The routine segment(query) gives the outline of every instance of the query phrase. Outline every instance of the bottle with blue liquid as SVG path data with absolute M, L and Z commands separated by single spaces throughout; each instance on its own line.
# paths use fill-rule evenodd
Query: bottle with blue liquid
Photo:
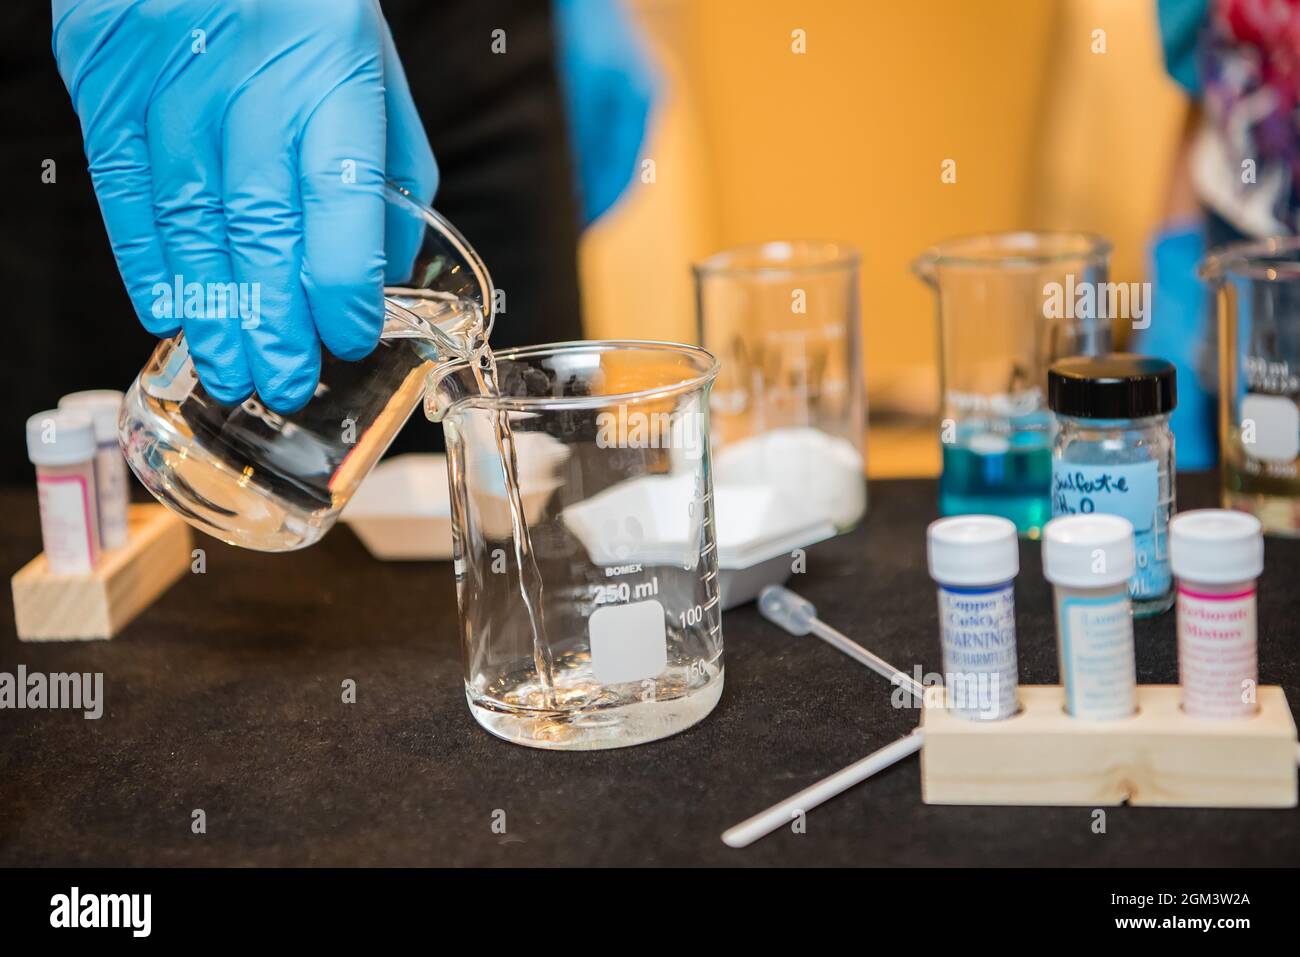
M 1135 617 L 1157 615 L 1172 607 L 1174 596 L 1169 558 L 1168 527 L 1175 505 L 1174 439 L 1168 423 L 1176 402 L 1175 366 L 1161 359 L 1118 353 L 1094 358 L 1080 357 L 1061 360 L 1051 366 L 1048 377 L 1048 402 L 1057 418 L 1058 430 L 1052 449 L 1051 500 L 1053 516 L 1101 513 L 1121 516 L 1133 524 L 1137 567 L 1129 581 L 1129 593 Z

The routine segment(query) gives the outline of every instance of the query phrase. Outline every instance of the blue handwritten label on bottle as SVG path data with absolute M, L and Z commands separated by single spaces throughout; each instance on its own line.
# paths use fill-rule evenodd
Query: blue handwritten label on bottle
M 1136 572 L 1129 582 L 1130 596 L 1135 599 L 1153 599 L 1168 594 L 1172 584 L 1167 547 L 1167 515 L 1160 499 L 1158 463 L 1154 460 L 1136 463 L 1095 465 L 1056 460 L 1053 464 L 1052 487 L 1053 516 L 1097 513 L 1119 515 L 1131 522 L 1135 530 Z

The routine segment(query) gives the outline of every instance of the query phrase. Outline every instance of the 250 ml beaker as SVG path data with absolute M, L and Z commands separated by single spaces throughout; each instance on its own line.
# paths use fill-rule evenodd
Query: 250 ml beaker
M 1300 536 L 1300 238 L 1276 238 L 1227 246 L 1209 254 L 1200 271 L 1216 293 L 1220 366 L 1219 394 L 1222 496 L 1224 506 L 1254 514 L 1269 533 Z
M 126 395 L 118 436 L 128 463 L 141 482 L 159 500 L 196 527 L 228 543 L 263 551 L 283 551 L 311 545 L 329 530 L 356 489 L 421 401 L 430 369 L 465 354 L 490 336 L 493 287 L 485 266 L 463 237 L 443 218 L 396 185 L 385 186 L 389 247 L 385 295 L 385 323 L 379 344 L 370 355 L 356 362 L 341 361 L 323 351 L 319 382 L 313 398 L 298 412 L 282 416 L 265 407 L 256 394 L 234 407 L 213 400 L 198 379 L 183 334 L 161 342 Z
M 491 733 L 518 743 L 549 749 L 598 749 L 636 744 L 673 734 L 704 718 L 718 701 L 723 685 L 722 639 L 709 444 L 709 392 L 718 370 L 717 360 L 700 348 L 666 343 L 592 341 L 508 350 L 495 356 L 496 395 L 491 393 L 491 356 L 444 365 L 433 373 L 425 410 L 446 430 L 453 522 L 453 543 L 468 704 L 476 720 Z
M 721 370 L 712 400 L 715 431 L 715 465 L 719 484 L 767 486 L 792 504 L 843 531 L 857 524 L 867 505 L 864 457 L 866 407 L 859 309 L 859 256 L 854 249 L 835 242 L 770 242 L 721 252 L 695 265 L 699 342 L 721 359 Z
M 942 515 L 991 514 L 1011 519 L 1021 534 L 1034 537 L 1052 516 L 1050 493 L 1053 421 L 1045 402 L 1047 370 L 1054 360 L 1073 355 L 1095 355 L 1110 351 L 1110 329 L 1106 298 L 1109 243 L 1087 234 L 1022 232 L 973 236 L 941 243 L 921 255 L 913 264 L 915 271 L 936 293 L 940 351 L 942 471 L 939 502 Z

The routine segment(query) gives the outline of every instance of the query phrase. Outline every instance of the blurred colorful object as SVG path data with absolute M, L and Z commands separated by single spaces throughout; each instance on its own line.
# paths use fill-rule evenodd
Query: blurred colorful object
M 1150 246 L 1149 274 L 1153 282 L 1153 314 L 1147 328 L 1136 333 L 1132 350 L 1164 358 L 1176 364 L 1179 400 L 1170 420 L 1176 439 L 1176 463 L 1179 470 L 1212 469 L 1217 459 L 1216 353 L 1213 317 L 1205 286 L 1195 272 L 1205 252 L 1205 230 L 1201 224 L 1175 224 L 1157 232 Z
M 1202 40 L 1201 75 L 1207 119 L 1221 153 L 1222 188 L 1236 193 L 1230 209 L 1219 190 L 1208 190 L 1210 202 L 1247 233 L 1296 232 L 1296 211 L 1300 204 L 1300 144 L 1297 129 L 1297 106 L 1300 102 L 1300 0 L 1214 0 Z
M 1199 34 L 1206 17 L 1209 0 L 1157 0 L 1157 11 L 1164 54 L 1168 72 L 1188 93 L 1197 96 L 1202 92 L 1197 66 L 1197 47 Z
M 584 227 L 610 209 L 634 177 L 657 82 L 644 48 L 621 0 L 555 0 L 556 24 L 562 84 L 566 94 L 583 214 Z

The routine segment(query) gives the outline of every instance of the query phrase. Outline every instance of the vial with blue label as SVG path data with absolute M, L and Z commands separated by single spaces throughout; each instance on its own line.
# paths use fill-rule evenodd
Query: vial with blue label
M 1051 366 L 1048 376 L 1049 406 L 1056 415 L 1058 428 L 1053 448 L 1052 487 L 1052 516 L 1111 514 L 1126 518 L 1134 527 L 1135 569 L 1128 583 L 1134 616 L 1158 615 L 1172 607 L 1174 596 L 1169 557 L 1168 525 L 1175 506 L 1175 472 L 1174 439 L 1168 423 L 1176 402 L 1175 366 L 1162 359 L 1119 353 L 1097 357 L 1078 357 L 1061 360 Z
M 1043 534 L 1042 559 L 1044 576 L 1053 586 L 1060 669 L 1069 715 L 1085 720 L 1114 720 L 1131 716 L 1137 709 L 1135 656 L 1129 586 L 1135 567 L 1134 527 L 1127 519 L 1116 515 L 1096 514 L 1059 517 L 1046 524 Z
M 1020 568 L 1016 524 L 1005 518 L 985 514 L 945 518 L 931 524 L 927 531 L 928 570 L 938 586 L 938 604 L 947 706 L 957 717 L 976 720 L 1006 719 L 1019 711 L 1014 592 L 1014 580 Z

